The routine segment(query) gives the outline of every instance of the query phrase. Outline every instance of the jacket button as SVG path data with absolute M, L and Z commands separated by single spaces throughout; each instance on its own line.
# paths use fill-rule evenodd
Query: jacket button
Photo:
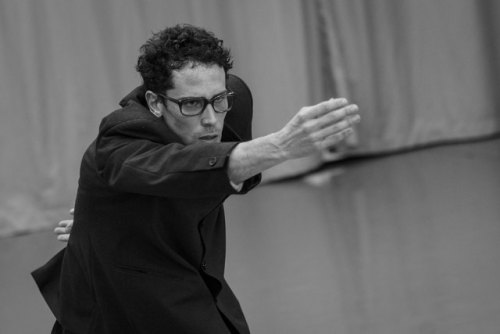
M 201 264 L 201 268 L 203 271 L 207 271 L 207 265 L 205 261 L 204 260 Z
M 215 157 L 211 157 L 208 161 L 209 166 L 211 166 L 211 167 L 215 166 L 217 162 L 217 158 Z

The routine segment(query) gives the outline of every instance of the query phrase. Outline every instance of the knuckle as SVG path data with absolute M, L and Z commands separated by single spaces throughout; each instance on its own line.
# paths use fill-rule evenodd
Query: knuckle
M 314 126 L 311 122 L 307 122 L 303 124 L 303 128 L 304 132 L 308 135 L 311 135 L 314 131 Z
M 349 119 L 345 119 L 347 120 L 343 120 L 342 122 L 338 123 L 339 127 L 339 131 L 341 131 L 347 129 L 351 124 Z
M 330 128 L 332 133 L 337 133 L 341 131 L 347 126 L 346 122 L 342 121 L 340 122 L 334 123 Z
M 342 123 L 336 123 L 334 124 L 333 124 L 331 128 L 334 133 L 336 133 L 342 130 Z
M 334 99 L 330 105 L 332 109 L 337 109 L 345 107 L 348 103 L 348 101 L 344 98 L 336 98 L 338 99 Z
M 360 111 L 359 110 L 359 108 L 357 104 L 349 104 L 351 105 L 347 106 L 348 110 L 354 112 Z
M 307 119 L 308 108 L 306 107 L 302 107 L 298 113 L 297 112 L 296 119 L 301 123 L 302 123 L 306 121 Z

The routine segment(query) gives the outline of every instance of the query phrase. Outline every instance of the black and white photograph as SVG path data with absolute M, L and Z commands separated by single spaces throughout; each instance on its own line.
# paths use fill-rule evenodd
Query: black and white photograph
M 0 0 L 0 334 L 500 334 L 500 0 Z

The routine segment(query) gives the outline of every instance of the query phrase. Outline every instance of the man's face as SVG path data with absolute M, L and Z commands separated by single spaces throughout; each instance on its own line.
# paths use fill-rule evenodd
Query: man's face
M 225 117 L 226 113 L 216 113 L 210 104 L 207 105 L 202 114 L 195 116 L 185 116 L 181 114 L 178 104 L 169 100 L 165 100 L 165 106 L 162 107 L 162 112 L 163 118 L 168 127 L 181 138 L 182 142 L 187 145 L 202 141 L 205 142 L 220 142 Z M 166 91 L 166 96 L 176 99 L 180 99 L 190 97 L 204 97 L 209 100 L 213 97 L 226 91 L 226 76 L 223 68 L 217 65 L 198 65 L 193 67 L 189 65 L 177 71 L 173 71 L 172 78 L 174 88 Z

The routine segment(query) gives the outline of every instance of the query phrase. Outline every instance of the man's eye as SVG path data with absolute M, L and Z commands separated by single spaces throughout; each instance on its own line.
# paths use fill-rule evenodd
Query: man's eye
M 225 101 L 227 97 L 226 95 L 222 95 L 222 96 L 217 97 L 214 99 L 214 103 L 218 104 L 223 102 Z
M 187 107 L 188 108 L 198 108 L 202 107 L 203 103 L 203 101 L 199 100 L 188 100 L 183 102 L 183 106 Z

